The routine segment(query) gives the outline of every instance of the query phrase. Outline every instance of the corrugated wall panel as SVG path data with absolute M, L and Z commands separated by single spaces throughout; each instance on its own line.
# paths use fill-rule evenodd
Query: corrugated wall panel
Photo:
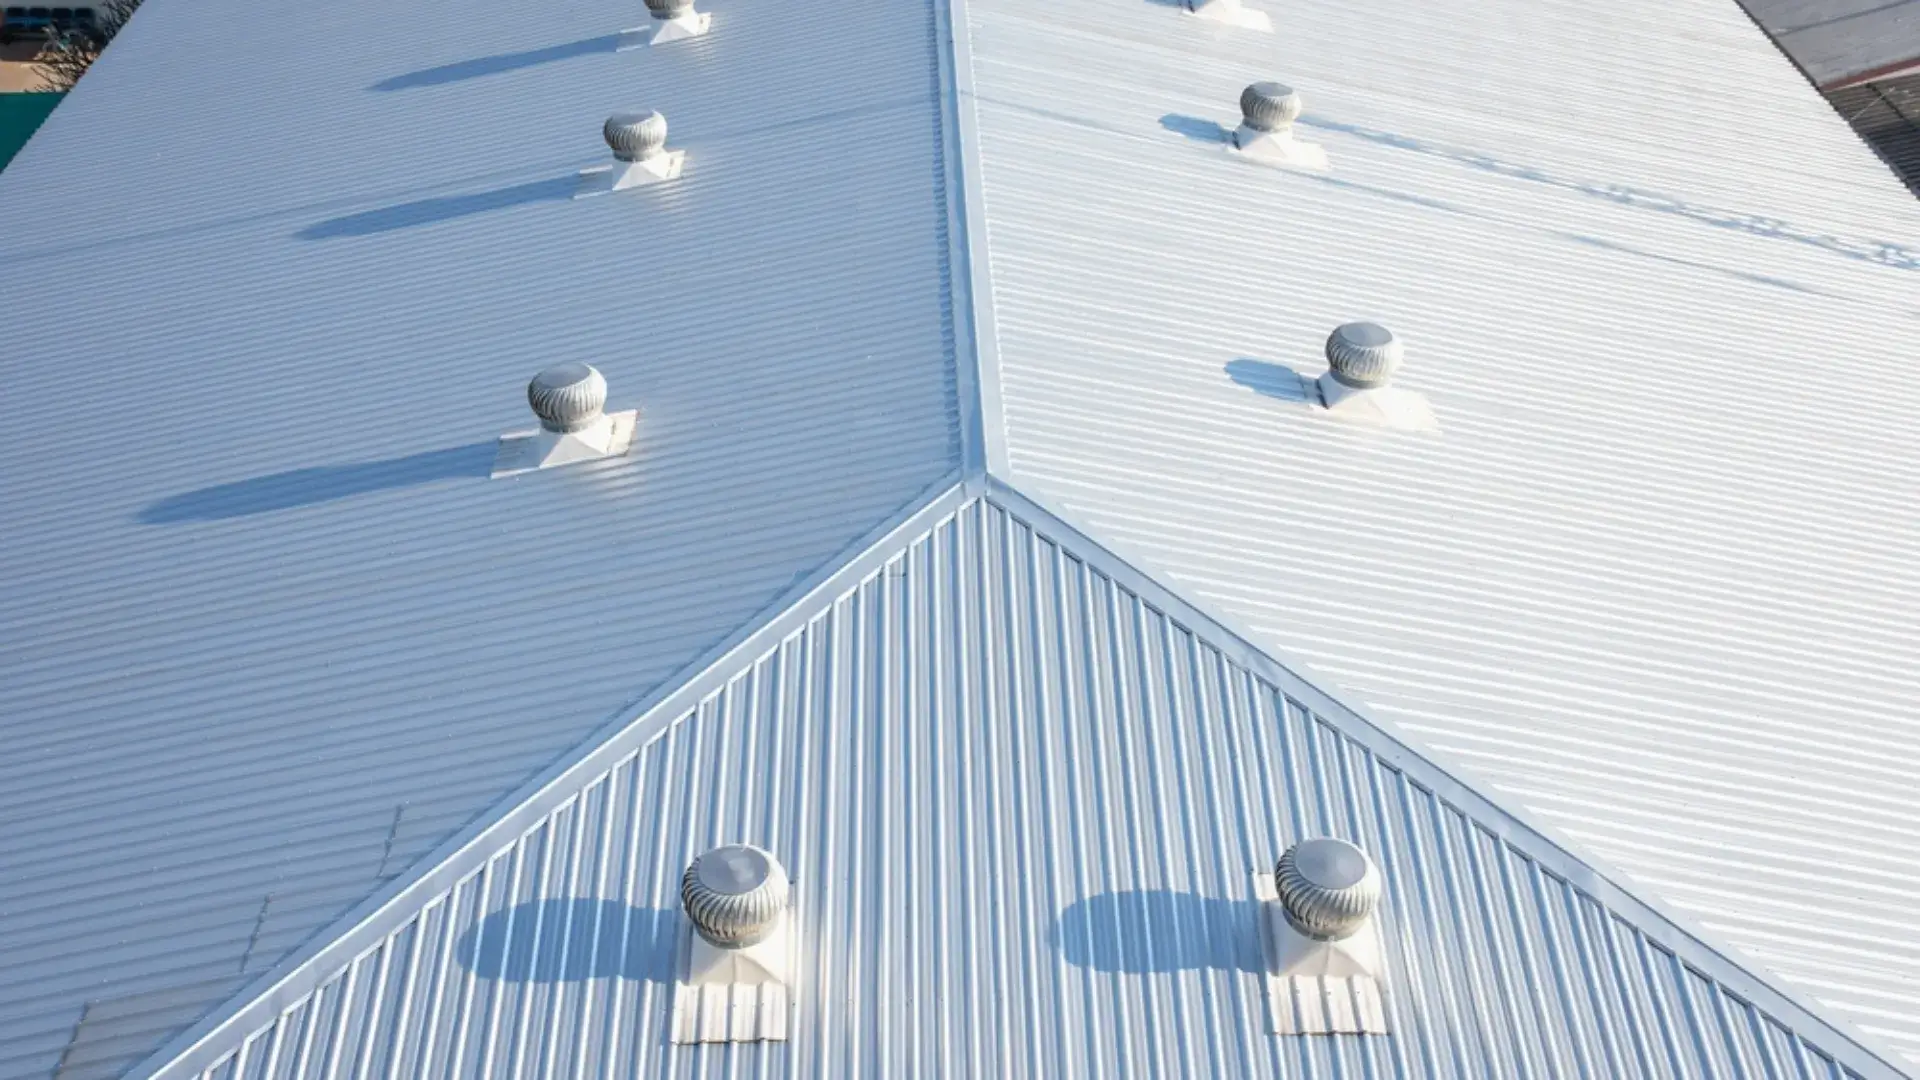
M 1396 764 L 1058 543 L 992 504 L 975 502 L 941 522 L 645 744 L 590 779 L 552 813 L 397 924 L 398 928 L 207 1071 L 208 1080 L 373 1077 L 1367 1076 L 1429 1079 L 1837 1076 L 1826 1051 L 1734 995 L 1526 851 L 1512 822 L 1475 816 L 1439 795 L 1418 762 Z M 1384 929 L 1391 964 L 1391 1037 L 1270 1037 L 1251 880 L 1291 839 L 1322 832 L 1352 838 L 1385 867 Z M 680 870 L 698 850 L 735 839 L 767 845 L 789 866 L 802 950 L 792 1042 L 684 1047 L 666 1041 L 676 955 L 686 929 L 677 898 Z

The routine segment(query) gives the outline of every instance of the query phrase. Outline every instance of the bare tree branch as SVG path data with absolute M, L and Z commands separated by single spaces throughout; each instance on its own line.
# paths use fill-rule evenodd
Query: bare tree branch
M 46 28 L 46 40 L 36 60 L 43 90 L 59 92 L 70 91 L 112 39 L 127 24 L 143 0 L 105 0 L 96 6 L 96 20 L 92 28 Z

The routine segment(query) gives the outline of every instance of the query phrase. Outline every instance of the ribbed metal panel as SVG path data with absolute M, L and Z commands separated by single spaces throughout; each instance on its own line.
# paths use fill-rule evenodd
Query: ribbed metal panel
M 1830 92 L 1826 95 L 1833 106 L 1916 195 L 1920 195 L 1920 75 L 1912 75 Z M 1920 28 L 1916 28 L 1916 52 L 1920 54 Z
M 649 19 L 632 3 L 151 1 L 0 181 L 0 382 L 12 441 L 0 467 L 0 1077 L 113 1076 L 558 756 L 635 708 L 942 486 L 958 464 L 935 25 L 929 5 L 728 0 L 701 41 L 616 54 L 616 31 Z M 524 390 L 533 373 L 563 360 L 594 363 L 611 383 L 609 408 L 642 410 L 631 458 L 505 480 L 487 478 L 499 434 L 534 427 Z M 659 107 L 688 163 L 679 182 L 643 192 L 572 201 L 576 170 L 611 160 L 600 127 L 612 111 Z
M 1007 477 L 1085 529 L 1479 776 L 1803 990 L 1920 1062 L 1920 849 L 1914 844 L 1913 779 L 1920 767 L 1920 424 L 1920 207 L 1733 5 L 1719 0 L 1629 0 L 1604 6 L 1564 0 L 1447 4 L 1257 0 L 1276 33 L 1238 32 L 1147 2 L 967 0 L 983 194 Z M 1407 341 L 1399 385 L 1427 396 L 1441 426 L 1435 437 L 1330 424 L 1305 406 L 1297 376 L 1323 372 L 1320 346 L 1333 326 L 1375 318 Z M 1281 78 L 1306 98 L 1298 136 L 1326 148 L 1332 171 L 1311 176 L 1237 161 L 1218 141 L 1245 84 Z
M 265 1026 L 228 1041 L 208 1080 L 308 1077 L 796 1077 L 1371 1076 L 1431 1080 L 1524 1077 L 1834 1077 L 1853 1075 L 1798 1032 L 1735 996 L 1540 858 L 1539 841 L 1510 820 L 1438 795 L 1451 782 L 1402 750 L 1386 758 L 1355 733 L 1152 606 L 1101 568 L 991 504 L 971 502 L 924 533 L 640 747 L 584 781 L 533 829 L 479 854 L 453 886 L 391 919 L 391 932 Z M 1335 833 L 1367 847 L 1383 865 L 1392 1036 L 1288 1038 L 1268 1036 L 1252 880 L 1292 838 Z M 682 866 L 707 846 L 743 840 L 768 846 L 793 874 L 801 955 L 791 1042 L 680 1047 L 666 1040 L 675 949 L 686 930 L 677 895 Z

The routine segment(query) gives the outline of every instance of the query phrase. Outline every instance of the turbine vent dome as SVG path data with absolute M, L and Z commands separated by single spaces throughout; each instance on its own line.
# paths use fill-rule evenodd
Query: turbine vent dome
M 780 863 L 768 852 L 752 845 L 736 844 L 713 849 L 696 858 L 685 871 L 681 889 L 684 908 L 699 934 L 714 945 L 731 949 L 754 945 L 768 938 L 779 926 L 789 900 L 790 883 Z
M 1402 342 L 1389 330 L 1379 324 L 1368 322 L 1355 322 L 1342 325 L 1335 329 L 1326 341 L 1325 352 L 1333 377 L 1343 385 L 1357 389 L 1371 389 L 1387 385 L 1401 366 L 1403 354 Z
M 1379 869 L 1362 849 L 1341 839 L 1317 838 L 1296 843 L 1281 856 L 1275 871 L 1275 887 L 1290 922 L 1302 933 L 1319 940 L 1341 940 L 1358 932 L 1377 909 L 1383 888 Z
M 560 433 L 581 431 L 591 426 L 602 417 L 607 397 L 607 381 L 596 368 L 584 363 L 565 363 L 543 370 L 529 382 L 527 392 L 529 404 L 545 430 Z
M 1246 125 L 1260 132 L 1273 132 L 1288 129 L 1303 111 L 1303 102 L 1300 95 L 1290 87 L 1278 82 L 1264 81 L 1248 85 L 1241 94 L 1240 105 Z
M 637 162 L 650 160 L 664 151 L 668 130 L 666 119 L 658 110 L 646 112 L 617 113 L 607 119 L 603 127 L 603 135 L 615 158 L 624 162 Z

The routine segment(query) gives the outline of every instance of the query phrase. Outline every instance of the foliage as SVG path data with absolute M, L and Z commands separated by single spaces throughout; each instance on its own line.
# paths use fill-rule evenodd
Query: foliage
M 143 0 L 105 0 L 96 5 L 96 24 L 90 29 L 62 29 L 47 27 L 47 40 L 36 60 L 44 90 L 59 92 L 70 91 L 112 39 L 127 24 Z

